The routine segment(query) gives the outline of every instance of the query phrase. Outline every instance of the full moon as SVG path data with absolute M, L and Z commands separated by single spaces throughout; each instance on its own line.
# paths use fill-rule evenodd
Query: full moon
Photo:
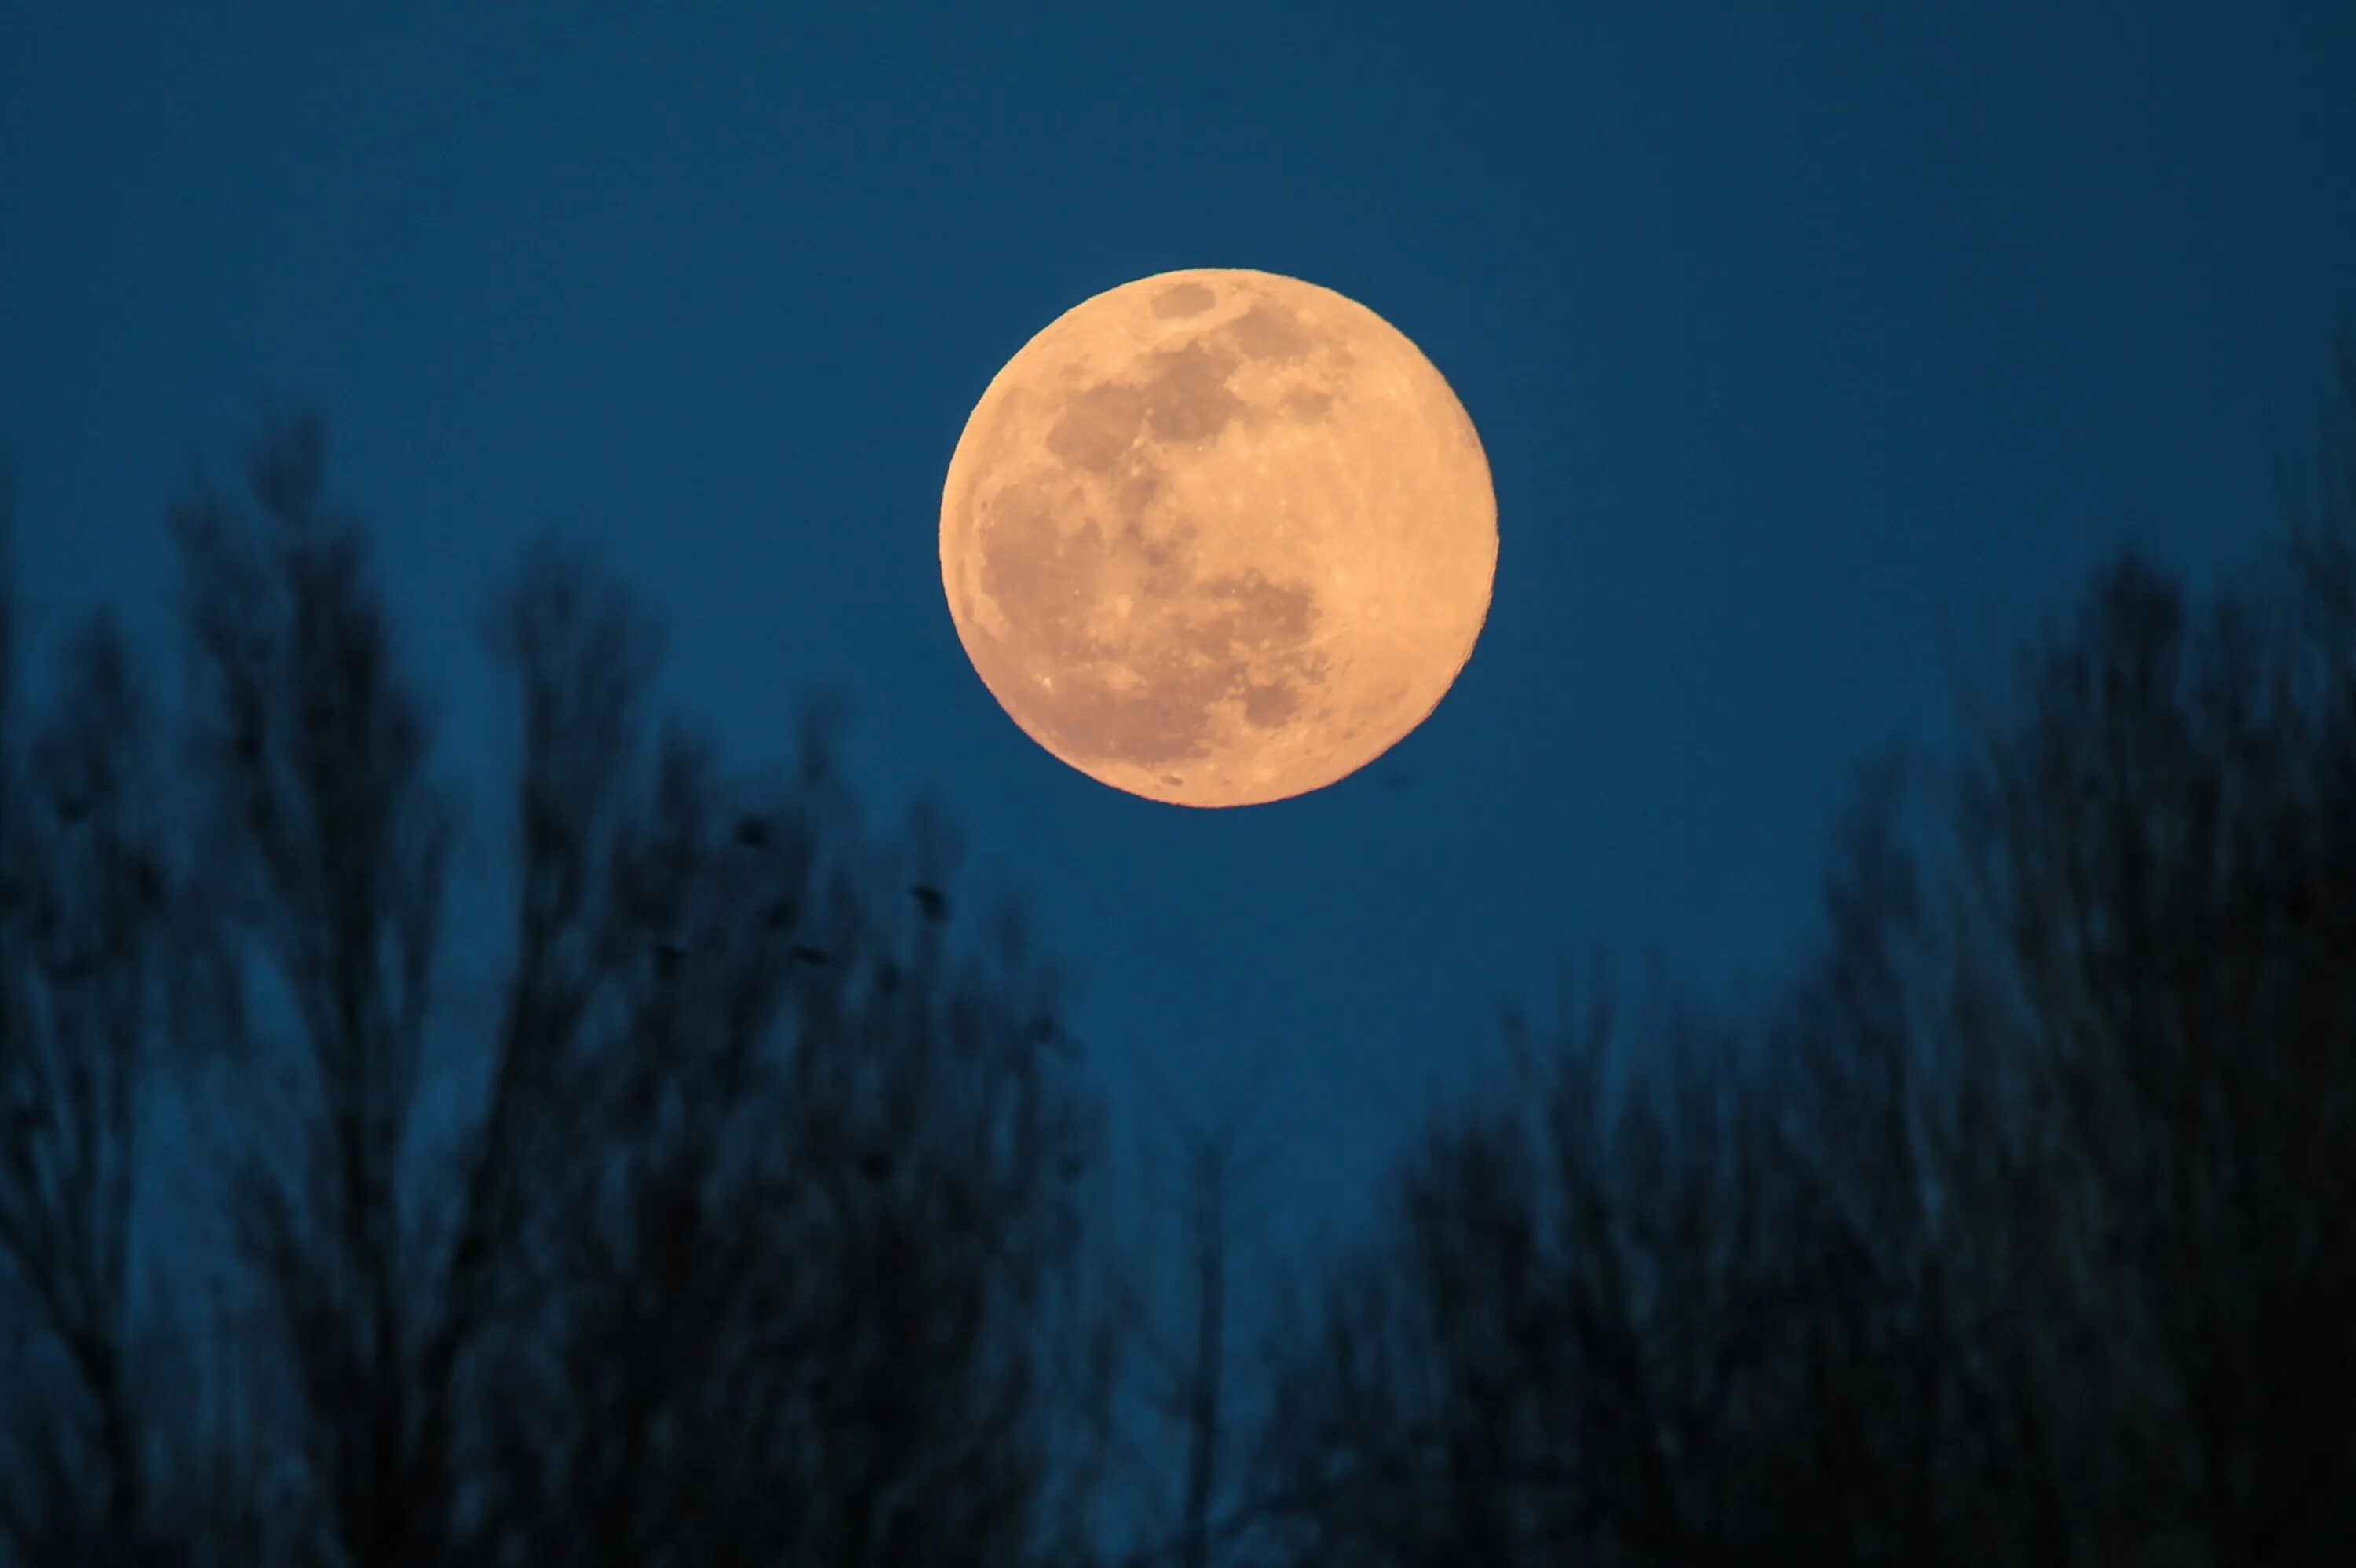
M 1428 718 L 1468 660 L 1490 605 L 1498 548 L 1491 472 L 1471 421 L 1440 373 L 1405 336 L 1366 307 L 1319 285 L 1262 272 L 1222 269 L 1171 272 L 1127 283 L 1078 304 L 1034 336 L 992 379 L 966 423 L 948 469 L 941 509 L 940 560 L 949 611 L 969 658 L 999 705 L 1044 750 L 1094 780 L 1154 801 L 1208 808 L 1268 803 L 1328 786 L 1376 759 Z

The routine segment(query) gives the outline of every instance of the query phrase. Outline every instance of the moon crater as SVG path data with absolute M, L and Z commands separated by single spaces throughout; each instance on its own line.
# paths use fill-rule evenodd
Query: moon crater
M 1496 547 L 1486 464 L 1454 395 L 1410 343 L 1365 308 L 1316 286 L 1260 272 L 1201 271 L 1143 280 L 1087 301 L 1041 333 L 999 374 L 967 423 L 943 497 L 942 561 L 951 613 L 979 675 L 1012 718 L 1048 751 L 1106 784 L 1181 805 L 1248 805 L 1318 788 L 1369 762 L 1423 720 L 1461 668 L 1484 617 Z

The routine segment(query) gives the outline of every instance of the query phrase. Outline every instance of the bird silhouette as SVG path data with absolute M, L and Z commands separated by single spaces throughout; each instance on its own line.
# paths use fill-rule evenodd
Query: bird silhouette
M 823 949 L 805 944 L 795 944 L 790 950 L 793 957 L 802 962 L 816 965 L 824 965 L 830 961 L 830 955 Z
M 948 901 L 945 894 L 937 888 L 923 884 L 914 884 L 908 890 L 916 901 L 921 913 L 927 922 L 938 923 L 945 920 L 948 912 Z
M 773 841 L 770 825 L 765 817 L 749 815 L 738 820 L 734 836 L 735 843 L 749 849 L 765 850 L 771 847 Z

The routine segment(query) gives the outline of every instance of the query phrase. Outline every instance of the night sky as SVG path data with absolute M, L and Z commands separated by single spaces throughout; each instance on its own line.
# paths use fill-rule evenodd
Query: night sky
M 882 818 L 929 787 L 969 830 L 968 885 L 1022 889 L 1084 986 L 1071 1021 L 1124 1095 L 1143 1064 L 1207 1110 L 1269 1073 L 1268 1125 L 1286 1141 L 1268 1204 L 1314 1214 L 1356 1190 L 1430 1078 L 1448 1073 L 1502 992 L 1541 993 L 1554 955 L 1597 941 L 1729 984 L 1772 977 L 1808 937 L 1820 841 L 1851 766 L 1887 740 L 1948 733 L 1952 662 L 2026 628 L 2123 539 L 2201 571 L 2241 556 L 2277 518 L 2272 451 L 2297 452 L 2319 412 L 2329 338 L 2356 300 L 2356 6 L 2309 4 L 1836 5 L 435 5 L 234 3 L 0 9 L 0 448 L 16 464 L 24 583 L 44 624 L 109 597 L 160 643 L 169 576 L 161 507 L 196 463 L 232 460 L 264 395 L 316 404 L 333 427 L 337 488 L 369 517 L 414 671 L 441 699 L 450 770 L 487 784 L 503 709 L 477 635 L 487 594 L 550 525 L 591 539 L 669 627 L 668 691 L 747 763 L 784 755 L 800 693 L 831 688 L 853 704 L 850 767 Z M 1433 718 L 1371 773 L 1273 807 L 1199 813 L 1123 796 L 1060 764 L 1016 731 L 968 666 L 944 605 L 936 552 L 940 483 L 964 419 L 998 367 L 1061 310 L 1132 277 L 1195 265 L 1298 274 L 1363 301 L 1419 343 L 1479 426 L 1497 486 L 1502 546 L 1493 613 L 1468 668 Z

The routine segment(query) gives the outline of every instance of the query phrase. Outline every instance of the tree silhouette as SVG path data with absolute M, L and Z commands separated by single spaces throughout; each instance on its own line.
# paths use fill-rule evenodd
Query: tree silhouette
M 1087 1441 L 1077 1244 L 1079 1191 L 1096 1157 L 1098 1114 L 1055 1029 L 1058 984 L 1015 908 L 952 903 L 957 838 L 929 806 L 891 836 L 868 831 L 832 760 L 838 719 L 813 707 L 788 768 L 733 774 L 690 729 L 648 717 L 656 640 L 642 613 L 584 558 L 543 544 L 492 608 L 487 639 L 517 698 L 507 879 L 477 891 L 461 875 L 468 820 L 433 767 L 430 711 L 401 671 L 358 522 L 328 496 L 322 427 L 303 418 L 266 425 L 240 493 L 199 485 L 173 510 L 188 653 L 179 767 L 144 812 L 154 730 L 119 638 L 101 624 L 70 647 L 62 689 L 21 742 L 15 703 L 0 708 L 1 1081 L 13 1118 L 0 1164 L 0 1237 L 14 1335 L 0 1411 L 6 1531 L 16 1560 L 333 1564 L 1007 1563 L 1077 1559 L 1087 1508 L 1061 1495 Z M 131 1308 L 144 1096 L 182 1099 L 220 1179 L 177 1198 L 211 1210 L 230 1244 L 194 1260 L 196 1230 L 155 1243 L 189 1289 L 158 1324 L 181 1394 L 148 1397 Z M 205 1070 L 166 1073 L 153 1061 L 166 1037 Z
M 1145 1140 L 1141 1187 L 1119 1231 L 1132 1244 L 1098 1264 L 1119 1307 L 1119 1331 L 1111 1348 L 1121 1357 L 1122 1390 L 1136 1395 L 1136 1407 L 1108 1434 L 1108 1445 L 1122 1463 L 1127 1515 L 1112 1561 L 1125 1568 L 1202 1568 L 1221 1560 L 1251 1524 L 1248 1485 L 1236 1475 L 1235 1450 L 1244 1424 L 1235 1407 L 1250 1360 L 1235 1349 L 1244 1339 L 1235 1300 L 1238 1264 L 1265 1243 L 1266 1194 L 1257 1191 L 1277 1150 L 1266 1126 L 1254 1126 L 1269 1081 L 1264 1077 L 1206 1120 L 1188 1109 L 1173 1087 L 1149 1070 L 1146 1074 L 1163 1137 Z M 1162 1264 L 1175 1264 L 1176 1280 L 1164 1276 Z
M 1078 1079 L 1055 976 L 1015 908 L 961 890 L 958 836 L 932 806 L 876 832 L 836 765 L 841 713 L 813 704 L 784 766 L 737 772 L 693 729 L 653 713 L 654 626 L 588 558 L 543 542 L 495 601 L 484 626 L 515 720 L 503 809 L 477 815 L 435 767 L 430 709 L 402 670 L 358 521 L 331 498 L 316 421 L 267 422 L 235 490 L 198 485 L 172 511 L 186 654 L 177 690 L 152 682 L 112 620 L 78 626 L 30 698 L 10 583 L 0 597 L 0 1562 L 211 1568 L 756 1564 L 1087 1568 L 1108 1562 L 1440 1568 L 1770 1563 L 2277 1565 L 2337 1563 L 2356 1513 L 2356 345 L 2319 481 L 2270 571 L 2200 599 L 2132 553 L 1967 697 L 1956 758 L 1891 752 L 1863 768 L 1827 848 L 1818 947 L 1765 1008 L 1737 1016 L 1662 973 L 1630 987 L 1596 962 L 1565 967 L 1550 1010 L 1505 1009 L 1486 1075 L 1437 1102 L 1387 1181 L 1379 1226 L 1329 1259 L 1253 1402 L 1232 1388 L 1236 1127 L 1177 1123 L 1188 1288 L 1155 1297 L 1109 1246 L 1098 1101 Z M 1177 1459 L 1138 1448 L 1127 1391 L 1162 1403 Z M 1105 1528 L 1113 1471 L 1144 1481 L 1126 1530 Z M 1158 1338 L 1150 1309 L 1183 1296 L 1183 1335 Z
M 148 1507 L 143 1383 L 153 1371 L 141 1346 L 131 1254 L 134 1175 L 147 1129 L 146 1075 L 160 1047 L 159 1008 L 175 909 L 155 814 L 146 806 L 156 763 L 151 704 L 115 624 L 94 615 L 68 640 L 45 710 L 28 719 L 15 684 L 13 597 L 0 566 L 0 1323 L 7 1327 L 0 1406 L 16 1413 L 0 1448 L 0 1537 L 27 1557 L 98 1562 L 126 1559 L 140 1548 Z
M 1826 865 L 1823 948 L 1762 1019 L 1718 1022 L 1673 986 L 1630 1015 L 1590 973 L 1566 990 L 1549 1029 L 1507 1018 L 1502 1073 L 1424 1127 L 1398 1171 L 1387 1225 L 1328 1275 L 1321 1312 L 1289 1352 L 1261 1464 L 1289 1562 L 1352 1564 L 1907 1563 L 2299 1564 L 2338 1562 L 2355 1520 L 2356 1445 L 2345 1420 L 2356 1386 L 2356 354 L 2342 354 L 2343 425 L 2281 570 L 2201 602 L 2132 553 L 2100 572 L 2073 617 L 2024 648 L 2003 680 L 1967 693 L 1965 749 L 1951 766 L 1895 755 L 1866 769 Z

